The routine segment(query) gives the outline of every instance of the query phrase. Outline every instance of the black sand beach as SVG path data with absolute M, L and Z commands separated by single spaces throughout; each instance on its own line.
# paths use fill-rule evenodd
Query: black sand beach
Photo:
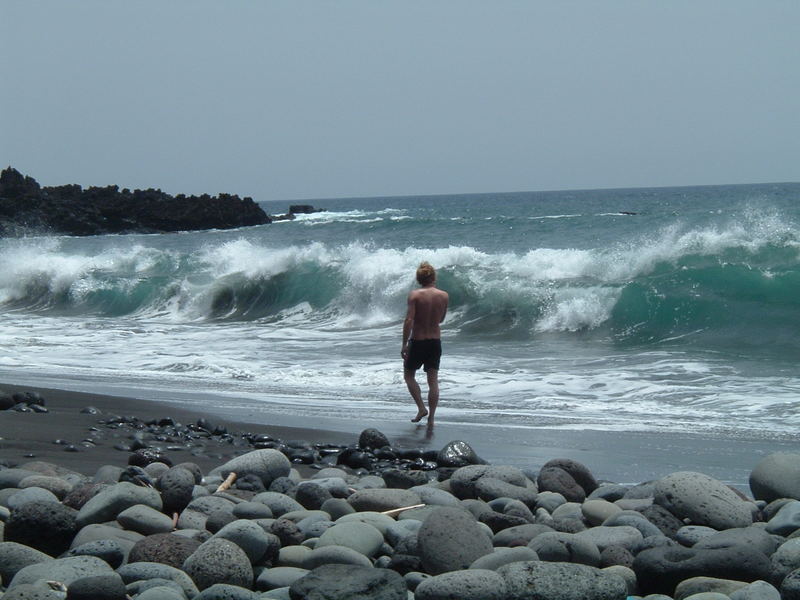
M 383 432 L 395 447 L 437 450 L 452 440 L 463 440 L 470 444 L 481 457 L 493 464 L 504 464 L 535 471 L 550 459 L 569 458 L 587 465 L 600 478 L 620 483 L 633 484 L 659 478 L 676 471 L 698 471 L 746 491 L 750 472 L 762 457 L 775 452 L 800 452 L 800 442 L 792 439 L 771 439 L 766 431 L 764 437 L 734 437 L 712 432 L 705 436 L 642 432 L 615 432 L 588 430 L 530 429 L 499 428 L 488 424 L 480 426 L 439 422 L 430 436 L 425 427 L 403 422 L 374 422 L 366 415 L 360 422 L 332 419 L 317 419 L 312 423 L 307 419 L 288 414 L 271 412 L 268 404 L 226 402 L 224 408 L 195 405 L 184 399 L 173 402 L 0 383 L 0 389 L 9 393 L 36 391 L 45 398 L 48 414 L 0 412 L 0 460 L 11 463 L 34 459 L 52 462 L 91 475 L 101 464 L 126 464 L 129 453 L 114 449 L 114 445 L 125 441 L 123 431 L 103 430 L 93 447 L 80 446 L 100 420 L 113 415 L 137 417 L 143 421 L 170 418 L 179 423 L 192 424 L 203 418 L 237 436 L 243 433 L 266 434 L 281 440 L 304 440 L 311 443 L 354 444 L 362 430 L 373 426 Z M 174 450 L 166 453 L 176 462 L 191 460 L 206 469 L 249 449 L 234 444 L 209 442 L 195 453 Z M 80 411 L 89 406 L 97 408 L 100 414 L 85 414 Z M 78 446 L 78 452 L 67 451 L 65 442 Z M 414 412 L 409 402 L 409 416 Z

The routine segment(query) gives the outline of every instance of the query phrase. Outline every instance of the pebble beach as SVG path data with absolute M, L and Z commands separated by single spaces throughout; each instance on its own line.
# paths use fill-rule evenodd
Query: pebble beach
M 669 600 L 772 600 L 800 597 L 800 454 L 758 447 L 745 485 L 734 486 L 699 470 L 681 469 L 645 481 L 618 483 L 598 474 L 590 461 L 581 462 L 552 447 L 553 456 L 527 468 L 487 460 L 468 440 L 454 439 L 437 446 L 409 447 L 373 427 L 350 432 L 251 424 L 194 413 L 186 408 L 73 392 L 4 386 L 0 396 L 0 572 L 3 600 L 25 599 L 162 600 L 314 599 L 523 600 Z

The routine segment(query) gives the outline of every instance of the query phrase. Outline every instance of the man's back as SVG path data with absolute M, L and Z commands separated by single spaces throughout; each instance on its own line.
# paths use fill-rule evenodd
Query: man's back
M 430 339 L 441 339 L 440 325 L 446 314 L 449 298 L 447 293 L 431 285 L 412 291 L 409 296 L 409 307 L 413 307 L 412 337 L 417 340 Z

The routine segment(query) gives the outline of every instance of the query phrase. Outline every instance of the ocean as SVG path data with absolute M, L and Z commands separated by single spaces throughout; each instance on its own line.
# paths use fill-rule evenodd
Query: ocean
M 439 286 L 450 293 L 450 307 L 444 325 L 439 422 L 468 425 L 495 424 L 501 428 L 718 433 L 733 436 L 793 438 L 800 422 L 800 183 L 778 184 L 309 200 L 323 211 L 254 228 L 169 234 L 85 237 L 35 236 L 0 240 L 0 377 L 2 381 L 170 399 L 220 411 L 245 404 L 310 420 L 407 422 L 416 412 L 403 383 L 400 353 L 402 320 L 417 265 L 425 259 L 437 268 Z M 287 212 L 289 201 L 261 203 L 270 215 Z

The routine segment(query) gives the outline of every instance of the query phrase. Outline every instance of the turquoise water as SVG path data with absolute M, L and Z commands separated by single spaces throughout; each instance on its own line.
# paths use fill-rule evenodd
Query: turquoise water
M 186 390 L 213 394 L 219 400 L 242 397 L 301 415 L 349 418 L 365 412 L 386 419 L 405 419 L 410 408 L 400 371 L 400 328 L 416 264 L 427 259 L 439 269 L 439 285 L 451 294 L 450 312 L 445 322 L 441 420 L 469 423 L 492 422 L 520 428 L 554 427 L 617 430 L 710 431 L 790 436 L 800 423 L 800 385 L 795 366 L 800 358 L 800 184 L 763 185 L 321 200 L 309 201 L 326 211 L 250 229 L 159 235 L 102 236 L 93 238 L 37 237 L 0 240 L 0 339 L 5 340 L 0 375 L 17 379 L 97 381 L 143 389 Z M 268 213 L 285 213 L 289 203 L 263 203 Z

